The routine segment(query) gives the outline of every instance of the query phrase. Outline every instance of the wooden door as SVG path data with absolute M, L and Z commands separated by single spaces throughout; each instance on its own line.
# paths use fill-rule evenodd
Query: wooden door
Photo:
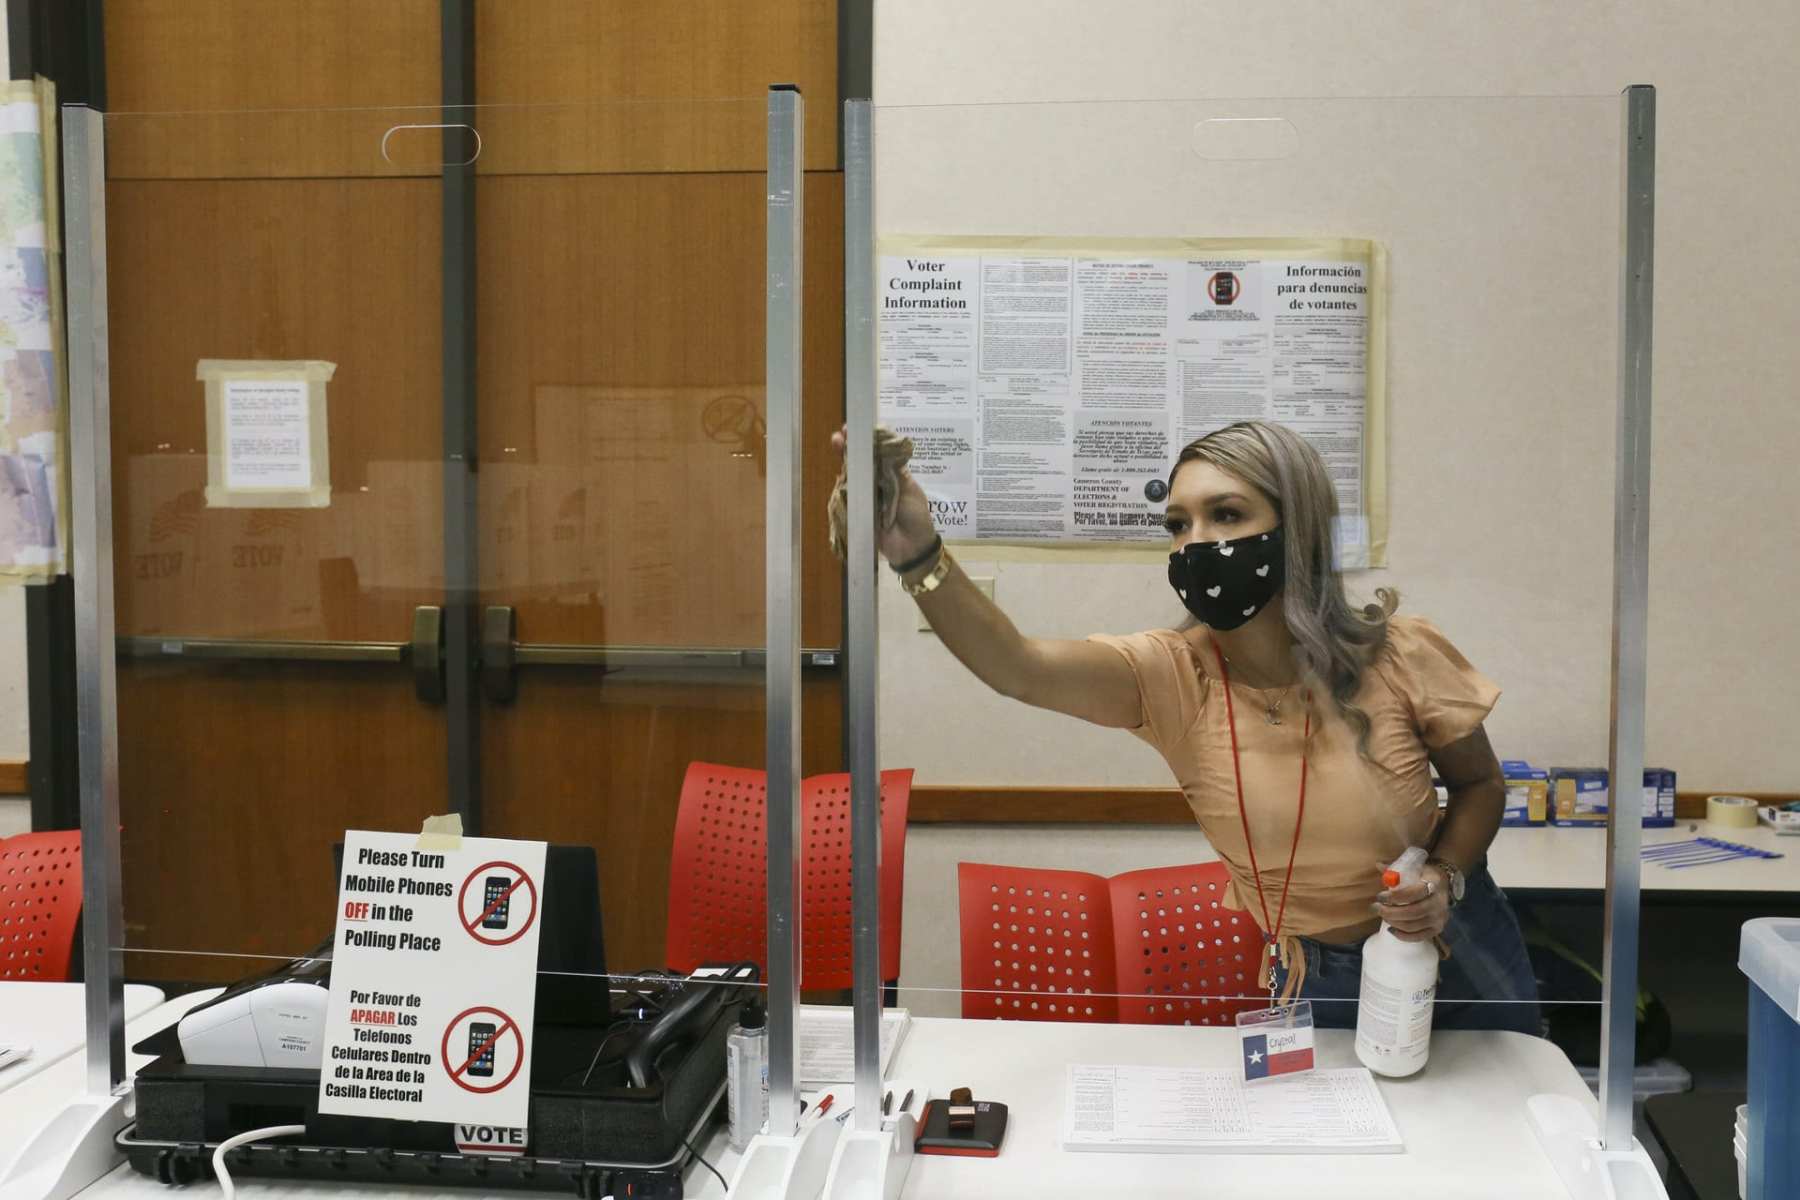
M 763 175 L 751 172 L 484 176 L 477 194 L 480 218 L 483 604 L 512 607 L 522 645 L 732 650 L 761 648 L 765 640 L 763 409 Z M 650 666 L 605 673 L 588 666 L 521 666 L 514 698 L 483 711 L 484 809 L 490 833 L 592 844 L 600 849 L 609 965 L 629 971 L 663 962 L 669 855 L 681 780 L 692 760 L 761 767 L 765 717 L 760 669 Z M 842 416 L 841 176 L 809 176 L 806 304 L 803 643 L 810 648 L 838 648 L 842 594 L 826 544 L 825 505 L 835 470 L 827 440 Z M 840 692 L 835 671 L 808 670 L 802 748 L 807 771 L 836 770 L 841 761 Z
M 450 762 L 443 708 L 418 693 L 405 648 L 418 608 L 445 603 L 443 185 L 435 142 L 386 133 L 431 118 L 439 99 L 440 5 L 433 0 L 269 6 L 257 0 L 112 0 L 106 5 L 108 205 L 121 773 L 128 975 L 156 979 L 229 979 L 258 966 L 234 955 L 297 955 L 330 932 L 332 843 L 347 828 L 406 829 L 447 806 Z M 841 414 L 841 189 L 835 173 L 835 20 L 829 0 L 774 0 L 686 14 L 663 5 L 536 1 L 476 5 L 477 125 L 484 136 L 476 193 L 480 600 L 513 609 L 522 645 L 754 648 L 762 644 L 762 486 L 757 447 L 762 371 L 763 89 L 797 81 L 808 96 L 806 645 L 838 646 L 840 578 L 824 547 L 827 435 Z M 761 675 L 525 666 L 511 698 L 480 712 L 484 833 L 594 844 L 601 854 L 609 961 L 622 970 L 661 962 L 671 832 L 681 772 L 692 758 L 761 764 Z M 226 509 L 209 505 L 201 359 L 329 361 L 329 507 Z M 839 765 L 838 679 L 827 670 L 806 679 L 806 770 Z
M 430 103 L 437 93 L 438 5 L 425 0 L 370 6 L 339 0 L 296 6 L 166 0 L 119 0 L 106 6 L 109 89 L 107 217 L 119 674 L 120 784 L 128 975 L 164 979 L 226 979 L 256 968 L 253 961 L 192 953 L 283 955 L 304 952 L 331 932 L 333 843 L 346 827 L 407 828 L 442 806 L 445 752 L 441 711 L 419 700 L 402 664 L 200 657 L 221 643 L 404 643 L 415 605 L 441 603 L 439 199 L 436 174 L 386 163 L 366 134 L 368 124 L 396 118 L 379 105 Z M 202 360 L 326 360 L 336 365 L 328 390 L 331 505 L 321 508 L 228 508 L 208 504 L 206 408 L 196 365 Z M 362 108 L 360 123 L 318 110 Z

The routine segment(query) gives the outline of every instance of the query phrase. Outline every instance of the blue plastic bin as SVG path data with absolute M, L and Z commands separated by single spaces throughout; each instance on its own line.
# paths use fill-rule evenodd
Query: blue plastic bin
M 1764 918 L 1746 922 L 1741 933 L 1739 967 L 1749 979 L 1748 1148 L 1748 1200 L 1793 1200 L 1800 1195 L 1800 919 Z

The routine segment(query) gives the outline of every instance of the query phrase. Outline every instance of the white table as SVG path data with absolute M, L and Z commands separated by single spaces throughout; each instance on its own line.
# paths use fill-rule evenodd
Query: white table
M 1645 847 L 1708 836 L 1782 854 L 1781 859 L 1742 859 L 1678 870 L 1643 862 L 1641 877 L 1643 893 L 1673 900 L 1688 895 L 1723 893 L 1800 894 L 1800 837 L 1782 837 L 1765 826 L 1743 829 L 1721 827 L 1705 821 L 1678 821 L 1674 827 L 1643 830 Z M 1547 826 L 1502 828 L 1489 852 L 1489 867 L 1496 881 L 1507 891 L 1603 891 L 1605 884 L 1605 829 Z
M 0 983 L 0 1040 L 30 1045 L 30 1057 L 0 1069 L 0 1093 L 4 1093 L 84 1047 L 86 1019 L 83 983 L 6 981 Z M 160 989 L 145 985 L 126 985 L 123 998 L 127 1022 L 161 1005 L 165 995 Z
M 916 1159 L 907 1187 L 907 1196 L 1004 1198 L 1118 1194 L 1141 1198 L 1206 1195 L 1384 1200 L 1400 1197 L 1456 1196 L 1461 1200 L 1567 1200 L 1526 1119 L 1525 1099 L 1538 1092 L 1562 1093 L 1591 1106 L 1592 1097 L 1565 1056 L 1550 1043 L 1508 1033 L 1436 1033 L 1427 1072 L 1412 1080 L 1380 1084 L 1407 1147 L 1401 1155 L 1343 1156 L 1196 1155 L 1067 1153 L 1059 1149 L 1066 1067 L 1071 1064 L 1235 1066 L 1238 1050 L 1234 1030 L 1132 1025 L 1060 1027 L 1052 1024 L 918 1019 L 897 1057 L 894 1074 L 929 1079 L 941 1094 L 960 1083 L 1009 1106 L 1009 1126 L 1001 1157 L 992 1160 L 926 1156 Z M 1318 1056 L 1321 1067 L 1356 1066 L 1349 1031 L 1319 1031 Z
M 78 1035 L 75 1048 L 41 1069 L 29 1079 L 0 1094 L 0 1172 L 10 1163 L 14 1154 L 45 1121 L 84 1090 L 86 1077 L 84 1038 Z M 134 1071 L 150 1063 L 152 1057 L 130 1053 L 131 1045 L 175 1023 L 190 1010 L 220 994 L 222 989 L 214 988 L 187 994 L 155 1005 L 126 1020 L 127 1070 Z M 78 1018 L 82 1011 L 78 985 L 63 985 L 78 989 L 71 1001 Z M 162 993 L 151 987 L 145 992 L 155 992 L 159 1001 Z
M 1408 1148 L 1404 1154 L 1363 1156 L 1198 1155 L 1065 1153 L 1059 1146 L 1066 1066 L 1075 1063 L 1232 1066 L 1237 1051 L 1234 1031 L 1198 1028 L 978 1022 L 917 1018 L 892 1067 L 895 1077 L 929 1079 L 940 1094 L 959 1084 L 1010 1106 L 1010 1127 L 998 1159 L 918 1158 L 904 1194 L 937 1200 L 1130 1194 L 1135 1200 L 1202 1195 L 1351 1200 L 1454 1196 L 1462 1200 L 1567 1200 L 1526 1121 L 1525 1100 L 1538 1092 L 1561 1093 L 1591 1107 L 1593 1098 L 1565 1057 L 1550 1043 L 1508 1033 L 1438 1033 L 1434 1038 L 1431 1064 L 1420 1078 L 1380 1085 Z M 451 1189 L 283 1182 L 246 1178 L 238 1186 L 244 1197 L 435 1198 L 469 1200 L 476 1192 Z M 84 1200 L 167 1197 L 161 1185 L 123 1166 L 83 1194 Z M 1349 1032 L 1319 1032 L 1320 1066 L 1355 1065 Z M 689 1196 L 720 1197 L 724 1189 L 697 1163 L 686 1173 Z M 736 1165 L 721 1128 L 705 1144 L 706 1156 L 729 1177 Z

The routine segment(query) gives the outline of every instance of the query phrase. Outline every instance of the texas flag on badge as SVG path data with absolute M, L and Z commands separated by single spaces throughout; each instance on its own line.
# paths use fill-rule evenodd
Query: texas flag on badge
M 1247 1034 L 1242 1038 L 1244 1078 L 1249 1081 L 1309 1071 L 1314 1068 L 1313 1029 L 1309 1026 L 1279 1029 L 1264 1033 Z

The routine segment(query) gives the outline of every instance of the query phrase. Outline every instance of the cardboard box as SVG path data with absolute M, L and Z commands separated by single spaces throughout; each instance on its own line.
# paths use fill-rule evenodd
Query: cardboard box
M 1502 824 L 1506 826 L 1542 826 L 1547 822 L 1549 811 L 1550 781 L 1549 772 L 1521 760 L 1509 760 L 1501 763 L 1506 792 L 1505 809 Z
M 1553 803 L 1550 818 L 1553 824 L 1603 827 L 1608 821 L 1610 797 L 1606 768 L 1577 768 L 1557 767 L 1550 774 Z M 1643 827 L 1668 827 L 1675 823 L 1676 776 L 1674 771 L 1660 768 L 1645 768 L 1643 779 Z

